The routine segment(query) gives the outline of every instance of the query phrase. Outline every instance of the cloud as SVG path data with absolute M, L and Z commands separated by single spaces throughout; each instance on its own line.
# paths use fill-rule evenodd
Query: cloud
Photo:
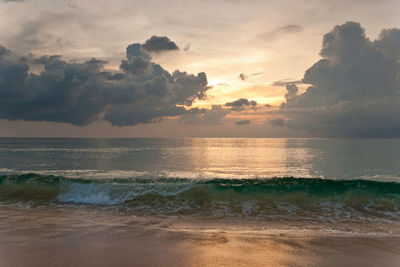
M 380 34 L 379 39 L 374 41 L 374 46 L 377 47 L 387 58 L 393 57 L 397 59 L 400 59 L 400 51 L 399 47 L 400 41 L 400 29 L 384 29 Z
M 299 84 L 303 82 L 300 80 L 284 79 L 282 80 L 275 81 L 270 85 L 275 86 L 285 86 L 289 84 Z
M 245 98 L 241 98 L 232 102 L 228 102 L 224 105 L 230 107 L 231 107 L 231 109 L 235 111 L 239 111 L 243 110 L 247 108 L 255 109 L 257 104 L 257 102 L 253 100 L 249 101 L 249 100 Z
M 249 120 L 239 120 L 241 121 L 236 121 L 235 124 L 239 126 L 243 126 L 251 124 L 251 121 Z
M 225 105 L 212 105 L 210 109 L 206 109 L 192 108 L 189 112 L 179 117 L 179 122 L 187 124 L 208 125 L 221 125 L 228 114 L 232 112 L 240 112 L 245 111 L 251 109 L 255 110 L 257 105 L 256 101 L 255 101 L 242 98 L 235 101 L 226 103 Z M 251 122 L 247 120 L 234 122 L 239 126 L 246 125 Z
M 185 114 L 180 117 L 179 122 L 187 124 L 191 124 L 196 125 L 194 124 L 207 125 L 218 125 L 222 124 L 222 121 L 231 111 L 228 109 L 223 108 L 221 105 L 212 105 L 211 109 L 201 109 L 195 108 L 191 109 L 190 113 Z
M 287 84 L 286 87 L 287 93 L 286 91 L 285 98 L 287 102 L 291 101 L 291 99 L 295 98 L 297 95 L 298 91 L 298 88 L 295 83 L 294 85 L 293 83 L 291 84 Z
M 265 32 L 259 35 L 259 38 L 271 40 L 283 35 L 290 34 L 298 33 L 303 31 L 303 26 L 296 24 L 290 24 L 275 29 L 271 31 Z
M 263 74 L 263 72 L 258 72 L 250 74 L 252 76 L 257 76 Z
M 75 9 L 78 8 L 78 5 L 74 4 L 75 3 L 68 2 L 67 5 L 67 7 Z
M 158 53 L 168 51 L 174 51 L 179 50 L 179 47 L 172 41 L 167 37 L 165 36 L 153 36 L 145 42 L 142 47 L 148 52 L 153 52 Z
M 303 31 L 303 26 L 295 24 L 289 24 L 291 25 L 287 25 L 282 27 L 278 29 L 277 30 L 284 33 L 295 33 Z
M 280 118 L 276 119 L 273 119 L 268 121 L 269 124 L 276 127 L 281 127 L 285 126 L 285 122 L 284 119 Z
M 191 46 L 191 44 L 186 44 L 188 45 L 184 46 L 183 50 L 186 52 L 190 50 Z
M 311 132 L 326 136 L 377 137 L 387 137 L 400 136 L 400 78 L 400 29 L 389 29 L 383 30 L 378 39 L 372 42 L 365 35 L 364 30 L 359 23 L 348 22 L 342 25 L 335 26 L 333 30 L 324 36 L 320 54 L 322 58 L 307 70 L 302 81 L 310 85 L 305 92 L 300 94 L 295 84 L 287 84 L 286 103 L 281 104 L 280 113 L 286 120 L 285 125 L 292 128 L 309 130 Z
M 179 71 L 170 73 L 157 64 L 151 61 L 151 57 L 141 44 L 136 43 L 128 46 L 126 50 L 126 59 L 122 60 L 120 67 L 121 72 L 108 72 L 103 69 L 105 61 L 93 59 L 80 63 L 73 63 L 65 61 L 59 56 L 48 56 L 36 57 L 32 55 L 20 56 L 5 48 L 0 45 L 0 119 L 14 120 L 63 122 L 75 125 L 84 125 L 97 120 L 105 120 L 116 126 L 135 125 L 141 123 L 157 122 L 167 116 L 177 116 L 189 113 L 191 105 L 195 100 L 204 98 L 208 89 L 206 74 L 202 73 L 195 75 Z M 39 75 L 31 72 L 31 66 L 40 66 L 44 69 Z
M 56 51 L 67 48 L 67 45 L 71 45 L 69 48 L 73 48 L 70 41 L 69 37 L 53 30 L 61 25 L 66 25 L 72 21 L 76 21 L 67 14 L 68 12 L 62 14 L 58 14 L 43 12 L 38 19 L 26 19 L 14 28 L 12 35 L 7 38 L 8 33 L 5 36 L 4 40 L 7 44 L 7 46 L 13 49 L 13 52 L 20 54 L 24 54 L 29 52 L 42 51 Z
M 241 79 L 243 81 L 247 80 L 248 78 L 248 76 L 243 73 L 242 73 L 238 76 L 240 80 Z

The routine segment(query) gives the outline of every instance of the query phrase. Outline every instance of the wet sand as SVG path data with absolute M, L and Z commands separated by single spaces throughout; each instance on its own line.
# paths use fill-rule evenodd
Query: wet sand
M 128 215 L 119 215 L 114 212 L 98 210 L 69 208 L 39 208 L 31 209 L 0 206 L 0 266 L 158 266 L 400 266 L 400 236 L 396 226 L 367 225 L 312 225 L 303 222 L 289 223 L 283 222 L 202 220 L 151 217 L 136 217 Z

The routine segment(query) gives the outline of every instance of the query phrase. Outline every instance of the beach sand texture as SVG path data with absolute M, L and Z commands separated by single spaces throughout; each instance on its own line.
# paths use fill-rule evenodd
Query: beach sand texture
M 378 226 L 365 225 L 365 232 L 360 227 L 357 233 L 350 231 L 351 226 L 342 227 L 347 231 L 335 230 L 329 231 L 329 226 L 306 227 L 304 223 L 290 223 L 227 221 L 211 221 L 181 220 L 177 218 L 136 217 L 98 210 L 58 208 L 29 208 L 3 207 L 0 211 L 0 266 L 176 266 L 400 266 L 400 239 L 396 227 L 392 226 L 391 230 L 383 230 Z

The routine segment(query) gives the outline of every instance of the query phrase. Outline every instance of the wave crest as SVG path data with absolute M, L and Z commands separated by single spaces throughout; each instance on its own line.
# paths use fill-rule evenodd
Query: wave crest
M 303 178 L 235 179 L 197 179 L 163 178 L 97 179 L 76 179 L 59 176 L 33 174 L 7 175 L 0 176 L 0 200 L 4 202 L 23 201 L 37 203 L 57 203 L 92 204 L 113 207 L 132 213 L 162 215 L 195 215 L 210 216 L 255 217 L 277 219 L 293 219 L 344 220 L 400 220 L 400 184 L 393 182 L 385 182 L 361 180 L 335 180 Z

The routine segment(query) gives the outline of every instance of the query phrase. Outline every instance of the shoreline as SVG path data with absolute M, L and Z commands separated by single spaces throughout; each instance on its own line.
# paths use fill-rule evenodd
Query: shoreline
M 9 206 L 3 206 L 0 210 L 0 266 L 187 266 L 397 266 L 400 261 L 400 233 L 398 225 L 364 224 L 347 224 L 336 227 L 332 224 L 301 222 L 274 222 L 262 221 L 189 219 L 172 217 L 138 217 L 127 215 L 119 215 L 114 212 L 95 209 L 60 208 L 50 207 L 29 209 Z M 358 232 L 353 231 L 358 227 Z

